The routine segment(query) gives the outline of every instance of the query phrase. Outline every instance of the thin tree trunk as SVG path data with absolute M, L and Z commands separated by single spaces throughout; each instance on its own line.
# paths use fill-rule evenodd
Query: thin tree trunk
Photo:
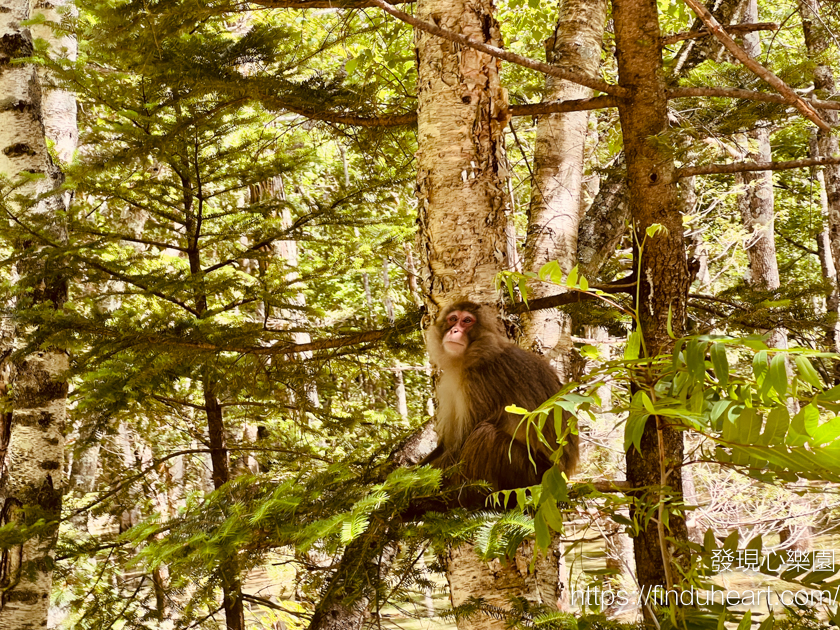
M 837 270 L 840 266 L 840 164 L 823 167 L 821 175 L 823 206 L 827 219 L 827 234 L 821 238 L 821 244 L 832 261 L 823 263 L 824 277 L 830 281 L 832 288 L 827 297 L 827 308 L 833 321 L 826 334 L 826 344 L 830 351 L 840 351 L 840 283 L 837 276 Z M 836 84 L 829 54 L 830 37 L 818 13 L 820 4 L 814 0 L 799 0 L 798 7 L 802 24 L 805 43 L 809 58 L 816 61 L 814 72 L 814 87 L 820 97 L 836 94 Z M 812 157 L 838 155 L 840 148 L 837 137 L 818 129 L 816 145 L 811 148 Z M 820 114 L 829 125 L 836 126 L 840 120 L 840 115 L 837 111 L 826 110 Z M 835 365 L 834 380 L 840 383 L 840 366 Z
M 684 334 L 689 281 L 679 201 L 673 177 L 674 166 L 671 154 L 650 140 L 669 130 L 661 54 L 658 10 L 656 0 L 613 0 L 619 83 L 635 94 L 618 106 L 626 156 L 628 184 L 636 241 L 644 244 L 643 256 L 636 247 L 635 266 L 640 272 L 637 308 L 646 357 L 669 351 L 674 347 L 668 331 L 669 320 L 676 335 Z M 679 503 L 682 494 L 681 469 L 683 458 L 683 440 L 681 432 L 669 427 L 662 418 L 651 417 L 646 424 L 641 441 L 641 453 L 632 447 L 627 454 L 627 477 L 633 487 L 654 489 L 642 499 L 649 503 Z M 671 565 L 673 550 L 664 538 L 687 542 L 684 517 L 672 511 L 665 536 L 661 534 L 653 519 L 633 538 L 637 577 L 641 586 L 673 584 Z M 666 228 L 652 237 L 646 237 L 646 231 L 654 223 Z M 630 517 L 639 517 L 633 510 Z
M 745 229 L 750 235 L 745 244 L 749 262 L 748 284 L 760 291 L 777 291 L 781 285 L 776 253 L 774 226 L 774 195 L 771 171 L 738 173 L 735 180 L 744 188 L 738 197 L 738 203 Z M 744 159 L 754 161 L 768 161 L 772 159 L 769 137 L 769 129 L 760 128 L 748 133 L 757 146 L 754 152 L 749 150 L 744 153 Z M 759 33 L 749 33 L 744 36 L 743 45 L 746 52 L 752 57 L 757 57 L 761 53 Z M 758 21 L 757 0 L 746 0 L 743 6 L 742 23 L 753 23 Z M 773 329 L 767 343 L 772 347 L 787 348 L 787 332 L 782 329 Z
M 63 351 L 47 348 L 28 354 L 3 371 L 12 381 L 11 413 L 2 413 L 0 431 L 0 525 L 31 525 L 41 518 L 49 524 L 39 535 L 3 551 L 0 561 L 0 629 L 19 630 L 46 627 L 52 580 L 52 554 L 58 531 L 63 487 L 63 457 L 67 386 L 65 375 L 68 365 L 67 355 Z M 6 101 L 15 105 L 0 110 L 0 171 L 13 179 L 27 172 L 43 174 L 43 179 L 23 186 L 17 192 L 31 198 L 54 191 L 64 178 L 49 156 L 45 134 L 45 125 L 54 142 L 66 137 L 75 146 L 75 118 L 61 118 L 50 104 L 42 100 L 41 81 L 34 65 L 10 62 L 32 54 L 33 37 L 21 22 L 32 17 L 28 1 L 0 0 L 0 66 L 0 89 Z M 59 264 L 49 261 L 38 242 L 19 242 L 14 244 L 21 257 L 17 266 L 18 283 L 29 289 L 18 306 L 62 309 L 67 297 L 67 278 Z M 50 238 L 59 243 L 66 242 L 66 230 L 59 217 L 66 212 L 68 197 L 52 196 L 39 201 L 32 210 L 47 221 Z M 26 334 L 25 330 L 3 330 L 4 341 L 11 343 L 15 334 Z M 50 39 L 52 34 L 40 33 Z

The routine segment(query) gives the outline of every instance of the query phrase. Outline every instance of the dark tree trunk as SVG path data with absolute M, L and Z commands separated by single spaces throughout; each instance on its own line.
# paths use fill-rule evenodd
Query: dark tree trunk
M 684 243 L 682 222 L 672 156 L 654 140 L 668 129 L 667 106 L 661 60 L 659 24 L 656 0 L 613 0 L 619 83 L 636 95 L 624 100 L 619 109 L 626 159 L 630 205 L 637 242 L 644 243 L 641 261 L 637 247 L 635 264 L 639 271 L 639 302 L 636 306 L 643 337 L 645 354 L 650 357 L 672 350 L 673 343 L 667 332 L 668 317 L 677 336 L 684 333 L 689 278 Z M 633 486 L 654 488 L 643 499 L 649 502 L 680 500 L 682 491 L 681 470 L 683 455 L 682 433 L 668 425 L 664 418 L 648 419 L 641 442 L 641 453 L 632 447 L 627 454 L 627 477 Z M 641 586 L 668 585 L 673 581 L 670 561 L 673 551 L 668 546 L 652 520 L 634 540 L 637 576 Z M 687 541 L 685 521 L 681 514 L 671 512 L 667 537 L 680 542 Z M 666 228 L 653 237 L 646 237 L 646 229 L 653 224 L 659 224 Z

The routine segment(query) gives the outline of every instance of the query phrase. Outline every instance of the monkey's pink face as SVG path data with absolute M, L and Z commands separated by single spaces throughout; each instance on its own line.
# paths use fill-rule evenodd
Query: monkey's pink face
M 442 341 L 444 350 L 448 354 L 456 356 L 462 355 L 466 350 L 470 342 L 468 334 L 470 330 L 476 323 L 477 319 L 473 314 L 467 311 L 453 311 L 447 317 L 445 321 L 446 332 Z

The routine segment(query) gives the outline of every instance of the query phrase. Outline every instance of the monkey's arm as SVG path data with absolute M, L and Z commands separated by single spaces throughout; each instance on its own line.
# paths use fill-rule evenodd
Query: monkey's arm
M 421 466 L 426 464 L 442 469 L 448 468 L 456 464 L 459 460 L 459 454 L 452 450 L 448 450 L 443 442 L 440 442 L 436 448 L 425 458 L 420 463 Z
M 445 448 L 442 442 L 439 442 L 435 449 L 424 458 L 420 461 L 418 465 L 434 465 L 434 462 L 445 452 Z

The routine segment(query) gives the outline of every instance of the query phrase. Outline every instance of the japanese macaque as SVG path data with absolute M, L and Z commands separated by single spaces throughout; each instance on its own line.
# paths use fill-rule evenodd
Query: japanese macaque
M 424 461 L 442 469 L 461 462 L 460 472 L 464 480 L 486 480 L 498 491 L 539 483 L 544 472 L 551 467 L 550 454 L 558 447 L 552 417 L 544 424 L 543 435 L 553 448 L 549 448 L 538 440 L 533 429 L 526 442 L 526 429 L 522 417 L 505 411 L 506 406 L 513 404 L 531 411 L 558 392 L 562 384 L 547 361 L 509 342 L 491 308 L 462 300 L 445 309 L 427 333 L 427 344 L 432 364 L 442 372 L 436 388 L 439 405 L 435 426 L 439 445 Z M 573 473 L 578 461 L 578 435 L 566 434 L 562 455 L 556 463 L 568 476 Z

